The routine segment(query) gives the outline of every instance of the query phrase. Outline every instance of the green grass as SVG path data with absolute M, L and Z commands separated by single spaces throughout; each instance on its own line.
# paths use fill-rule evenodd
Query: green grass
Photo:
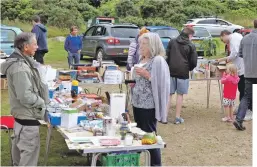
M 18 20 L 13 21 L 7 20 L 2 20 L 1 24 L 7 25 L 9 26 L 13 26 L 21 28 L 23 31 L 27 32 L 31 32 L 32 28 L 32 21 L 31 23 L 27 22 L 22 22 Z M 58 36 L 66 36 L 70 32 L 68 28 L 65 28 L 61 29 L 57 27 L 49 26 L 45 25 L 47 26 L 48 33 L 48 37 L 50 38 Z

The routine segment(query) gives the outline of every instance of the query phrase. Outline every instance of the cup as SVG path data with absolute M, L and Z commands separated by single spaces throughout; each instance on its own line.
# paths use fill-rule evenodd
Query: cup
M 133 143 L 133 136 L 130 134 L 126 134 L 125 139 L 125 145 L 127 146 L 131 146 Z

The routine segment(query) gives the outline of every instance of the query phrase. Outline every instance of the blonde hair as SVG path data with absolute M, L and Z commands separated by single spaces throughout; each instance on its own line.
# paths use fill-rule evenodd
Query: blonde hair
M 236 71 L 238 71 L 236 66 L 233 64 L 228 64 L 227 67 L 227 73 L 233 76 L 238 76 L 238 72 Z
M 150 33 L 144 33 L 144 34 L 140 36 L 139 41 L 139 42 L 143 39 L 144 39 L 148 40 L 149 44 L 149 46 L 148 46 L 150 50 L 151 57 L 158 56 L 165 56 L 166 54 L 164 47 L 160 38 L 158 34 L 156 33 L 148 32 Z
M 147 27 L 142 27 L 139 32 L 139 36 L 143 35 L 144 33 L 148 33 L 150 31 L 145 28 Z

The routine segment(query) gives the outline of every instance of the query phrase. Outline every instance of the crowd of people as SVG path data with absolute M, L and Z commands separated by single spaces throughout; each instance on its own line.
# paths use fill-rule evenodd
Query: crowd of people
M 184 120 L 181 115 L 183 100 L 183 96 L 188 93 L 189 85 L 189 72 L 193 70 L 197 65 L 197 54 L 196 49 L 191 40 L 194 34 L 193 28 L 186 27 L 176 39 L 172 39 L 169 43 L 166 52 L 158 34 L 150 32 L 143 28 L 137 38 L 130 44 L 127 69 L 133 69 L 132 73 L 136 83 L 131 85 L 133 112 L 135 121 L 138 127 L 147 132 L 153 132 L 157 133 L 157 121 L 165 124 L 168 123 L 167 116 L 170 111 L 170 105 L 172 96 L 177 93 L 175 124 L 182 124 Z M 12 139 L 12 150 L 13 164 L 19 166 L 36 166 L 38 161 L 40 147 L 39 120 L 47 120 L 46 115 L 46 106 L 48 102 L 47 87 L 41 80 L 40 74 L 38 70 L 39 63 L 44 64 L 43 57 L 48 50 L 47 45 L 46 34 L 47 30 L 40 22 L 40 18 L 37 16 L 33 18 L 33 27 L 32 32 L 24 32 L 16 36 L 14 43 L 15 50 L 1 67 L 1 73 L 7 75 L 11 113 L 15 119 L 14 132 Z M 217 61 L 224 61 L 233 63 L 227 66 L 227 70 L 222 79 L 224 85 L 224 97 L 223 104 L 227 112 L 227 116 L 222 119 L 223 121 L 232 122 L 238 130 L 244 130 L 243 121 L 248 108 L 252 111 L 252 85 L 257 83 L 257 20 L 254 20 L 254 30 L 248 35 L 243 38 L 237 33 L 232 34 L 227 31 L 222 31 L 220 36 L 222 41 L 230 44 L 231 52 L 230 56 L 225 58 L 220 59 Z M 71 34 L 67 36 L 65 43 L 65 49 L 68 53 L 68 60 L 69 64 L 78 62 L 82 44 L 77 34 L 78 28 L 74 26 L 70 29 Z M 161 153 L 159 149 L 150 150 L 152 166 L 161 166 Z M 235 102 L 237 88 L 239 89 L 240 95 L 240 103 L 235 120 L 232 112 Z

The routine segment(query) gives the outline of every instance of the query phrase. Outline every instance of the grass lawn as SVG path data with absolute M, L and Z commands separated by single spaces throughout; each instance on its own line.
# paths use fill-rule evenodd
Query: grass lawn
M 63 153 L 68 151 L 66 144 L 62 136 L 55 130 L 54 130 L 50 148 L 50 151 L 48 165 L 53 166 L 61 166 L 86 165 L 86 160 L 84 157 L 78 156 L 74 156 L 62 157 Z M 67 53 L 64 51 L 62 42 L 58 42 L 51 40 L 49 40 L 49 51 L 50 52 L 45 55 L 45 60 L 46 64 L 49 64 L 56 68 L 68 68 L 67 59 Z M 2 133 L 1 138 L 1 152 L 2 150 L 1 159 L 1 165 L 4 166 L 10 165 L 10 157 L 8 141 L 7 135 L 6 133 Z M 8 115 L 10 114 L 9 107 L 9 103 L 8 94 L 7 90 L 1 90 L 1 115 Z M 47 129 L 44 125 L 41 128 L 41 149 L 39 161 L 39 165 L 41 166 L 43 165 L 45 146 L 45 142 Z M 224 51 L 224 45 L 219 48 L 220 49 L 219 53 L 221 53 Z M 210 57 L 213 59 L 223 56 L 220 54 L 216 57 Z M 86 61 L 82 60 L 82 63 Z
M 62 157 L 62 154 L 68 151 L 68 149 L 64 140 L 60 133 L 55 130 L 54 130 L 52 139 L 51 144 L 50 152 L 49 156 L 48 165 L 53 166 L 69 166 L 80 165 L 78 166 L 86 165 L 86 158 L 78 156 L 74 156 Z M 56 68 L 68 68 L 67 59 L 67 53 L 64 51 L 62 42 L 58 42 L 50 40 L 49 41 L 49 52 L 45 57 L 46 64 L 49 64 Z M 8 138 L 6 133 L 2 133 L 1 136 L 1 166 L 5 166 L 10 165 L 10 155 L 9 151 Z M 6 90 L 1 90 L 1 115 L 10 115 L 9 104 L 8 91 Z M 40 154 L 39 163 L 38 165 L 43 166 L 45 142 L 47 133 L 47 128 L 43 125 L 40 130 L 41 130 L 41 150 Z M 83 59 L 82 62 L 86 62 Z

